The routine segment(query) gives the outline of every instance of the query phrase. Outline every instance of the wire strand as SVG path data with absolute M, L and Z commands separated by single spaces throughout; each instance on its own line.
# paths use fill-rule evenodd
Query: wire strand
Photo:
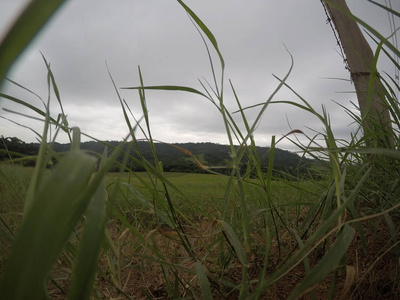
M 342 44 L 341 44 L 337 30 L 336 30 L 329 13 L 328 14 L 328 9 L 326 5 L 323 0 L 320 0 L 327 18 L 326 23 L 327 24 L 329 24 L 331 28 L 335 38 L 340 50 L 340 55 L 342 58 L 345 65 L 345 67 L 349 72 L 350 70 L 350 68 L 347 61 Z

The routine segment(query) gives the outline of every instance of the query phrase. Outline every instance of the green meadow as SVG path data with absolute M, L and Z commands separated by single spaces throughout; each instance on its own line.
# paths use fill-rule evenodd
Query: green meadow
M 161 173 L 155 176 L 145 172 L 112 172 L 104 175 L 107 220 L 104 226 L 104 244 L 98 255 L 96 284 L 93 288 L 99 296 L 111 298 L 121 294 L 129 298 L 143 297 L 152 298 L 175 298 L 186 291 L 178 286 L 198 276 L 190 268 L 196 268 L 196 262 L 189 256 L 195 253 L 201 254 L 202 260 L 213 268 L 218 267 L 220 275 L 231 272 L 230 276 L 240 285 L 241 278 L 237 272 L 242 268 L 235 261 L 235 251 L 244 251 L 235 248 L 241 245 L 229 244 L 239 242 L 232 231 L 242 227 L 241 221 L 240 196 L 237 182 L 233 181 L 231 176 L 210 174 L 170 173 Z M 277 212 L 279 217 L 274 222 L 275 231 L 288 226 L 294 228 L 304 221 L 310 208 L 316 203 L 320 182 L 305 181 L 285 182 L 281 179 L 273 181 L 270 187 L 274 198 L 273 203 L 269 209 L 262 209 L 265 194 L 262 181 L 249 177 L 246 181 L 246 205 L 249 209 L 250 223 L 254 227 L 251 234 L 253 255 L 261 255 L 267 239 L 265 228 L 265 215 L 271 214 L 271 208 Z M 0 191 L 3 196 L 1 210 L 1 250 L 3 254 L 9 253 L 11 243 L 19 229 L 24 211 L 24 203 L 36 169 L 8 163 L 0 165 Z M 54 299 L 63 299 L 69 287 L 73 274 L 72 270 L 79 246 L 84 236 L 85 216 L 78 222 L 64 250 L 49 274 L 51 279 L 48 284 L 48 296 Z M 284 249 L 286 237 L 282 236 L 280 242 L 274 241 L 276 251 L 270 254 L 271 259 L 279 261 L 281 255 L 288 255 L 290 248 Z M 256 276 L 261 262 L 254 261 L 251 276 Z M 171 275 L 168 270 L 171 266 L 169 260 L 175 261 L 177 274 Z M 42 176 L 51 177 L 54 171 L 44 168 Z M 239 297 L 228 292 L 224 297 Z M 230 224 L 220 223 L 222 219 L 230 220 Z M 194 283 L 190 288 L 193 293 L 197 290 Z M 168 280 L 167 289 L 161 288 L 165 284 L 164 280 Z M 0 266 L 4 267 L 4 254 Z M 276 248 L 282 242 L 282 248 Z M 182 278 L 176 278 L 178 272 Z M 31 242 L 36 243 L 34 237 Z
M 176 197 L 193 199 L 193 201 L 202 200 L 209 198 L 223 199 L 230 177 L 226 175 L 203 174 L 181 173 L 163 173 L 169 184 L 175 188 L 173 193 Z M 123 182 L 131 185 L 136 189 L 145 191 L 146 187 L 143 181 L 147 184 L 152 183 L 152 178 L 149 178 L 148 174 L 144 172 L 135 172 L 134 176 L 128 173 L 109 173 L 106 177 L 106 183 L 110 186 Z M 307 181 L 297 182 L 285 182 L 278 180 L 273 183 L 274 194 L 277 199 L 285 199 L 295 201 L 294 197 L 301 193 L 297 187 L 301 186 L 306 191 L 302 191 L 305 195 L 308 187 L 312 187 L 312 183 Z M 261 189 L 260 182 L 256 179 L 249 179 L 248 182 L 251 187 L 249 192 L 255 194 Z M 158 188 L 162 189 L 162 182 L 158 181 Z

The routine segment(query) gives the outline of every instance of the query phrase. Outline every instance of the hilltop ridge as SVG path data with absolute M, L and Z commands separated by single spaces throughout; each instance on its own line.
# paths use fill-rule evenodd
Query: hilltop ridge
M 175 143 L 171 144 L 163 143 L 154 143 L 154 147 L 158 161 L 162 162 L 164 171 L 169 172 L 204 173 L 205 171 L 196 164 L 196 160 L 202 164 L 209 167 L 219 167 L 218 171 L 224 173 L 229 173 L 229 167 L 231 163 L 231 154 L 229 145 L 223 145 L 209 142 L 197 143 Z M 274 171 L 290 173 L 298 172 L 305 173 L 316 161 L 302 157 L 295 153 L 277 148 L 274 154 Z M 26 143 L 14 137 L 15 138 L 3 138 L 3 142 L 0 146 L 0 160 L 6 160 L 37 155 L 40 143 Z M 133 170 L 138 171 L 144 171 L 143 167 L 134 161 L 141 156 L 150 161 L 154 161 L 154 157 L 150 144 L 145 141 L 137 141 L 137 147 L 132 147 L 132 142 L 125 142 L 124 151 L 130 153 L 130 158 L 127 165 Z M 85 150 L 94 155 L 101 155 L 107 145 L 111 152 L 114 147 L 120 146 L 120 141 L 90 141 L 81 143 L 81 149 Z M 267 168 L 270 156 L 270 147 L 255 147 L 259 157 L 262 168 Z M 55 153 L 67 152 L 70 148 L 70 144 L 53 143 L 51 146 Z M 244 168 L 248 158 L 245 154 L 241 161 Z M 26 165 L 32 165 L 32 159 L 23 163 Z

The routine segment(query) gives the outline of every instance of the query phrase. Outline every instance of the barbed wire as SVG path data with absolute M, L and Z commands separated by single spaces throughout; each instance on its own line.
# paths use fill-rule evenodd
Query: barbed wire
M 335 27 L 331 18 L 331 13 L 330 15 L 328 11 L 329 9 L 326 5 L 323 0 L 320 0 L 327 18 L 326 23 L 327 24 L 329 24 L 332 30 L 334 37 L 336 40 L 338 47 L 339 45 L 340 52 L 339 54 L 342 58 L 345 65 L 345 69 L 349 71 L 350 71 L 350 68 L 348 64 L 347 59 L 345 55 L 343 47 L 340 41 L 339 35 Z
M 333 21 L 331 18 L 332 14 L 330 12 L 330 7 L 323 1 L 325 0 L 320 0 L 327 18 L 326 24 L 329 24 L 332 30 L 335 39 L 340 50 L 339 54 L 343 59 L 344 64 L 346 69 L 351 72 L 347 59 L 345 55 L 344 50 L 339 37 L 339 34 L 336 29 Z M 396 22 L 393 14 L 388 11 L 388 15 L 390 30 L 392 34 L 391 38 L 392 42 L 396 49 L 399 49 L 399 45 L 396 26 Z M 394 76 L 394 80 L 399 87 L 400 76 L 399 75 L 400 71 L 395 65 Z M 393 10 L 391 0 L 384 0 L 386 7 Z M 394 55 L 393 59 L 394 59 L 398 65 L 400 59 L 398 55 Z M 397 95 L 399 92 L 397 89 Z
M 396 29 L 396 22 L 393 14 L 388 11 L 387 13 L 388 15 L 390 30 L 391 33 L 394 33 L 391 38 L 396 49 L 399 49 L 398 39 Z M 398 69 L 395 65 L 395 79 L 398 86 L 399 84 L 399 67 Z M 391 0 L 385 0 L 385 6 L 393 10 Z M 396 54 L 395 59 L 398 65 L 399 63 L 399 56 L 398 57 Z

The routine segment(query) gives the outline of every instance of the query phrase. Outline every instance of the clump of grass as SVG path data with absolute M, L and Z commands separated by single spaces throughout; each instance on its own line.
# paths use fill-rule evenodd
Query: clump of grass
M 44 118 L 44 131 L 39 136 L 42 143 L 27 189 L 8 182 L 14 172 L 28 172 L 2 165 L 0 187 L 7 191 L 8 207 L 2 208 L 0 232 L 4 251 L 10 254 L 2 265 L 1 294 L 13 299 L 38 298 L 115 298 L 258 299 L 299 298 L 307 294 L 313 299 L 321 295 L 325 298 L 364 298 L 367 292 L 377 298 L 398 293 L 396 274 L 398 270 L 398 233 L 399 157 L 397 84 L 383 82 L 384 97 L 392 113 L 393 132 L 386 132 L 380 124 L 375 125 L 376 137 L 391 135 L 395 144 L 376 138 L 376 147 L 365 147 L 365 138 L 356 136 L 346 143 L 336 140 L 325 109 L 320 113 L 286 83 L 294 64 L 283 79 L 279 77 L 276 89 L 266 102 L 243 108 L 233 86 L 229 81 L 238 109 L 233 113 L 226 109 L 224 73 L 225 63 L 216 39 L 208 28 L 190 8 L 178 0 L 193 22 L 205 44 L 210 60 L 213 85 L 201 80 L 203 91 L 183 86 L 146 86 L 139 68 L 140 82 L 138 86 L 128 88 L 137 91 L 143 115 L 139 122 L 122 98 L 111 76 L 129 133 L 129 147 L 107 145 L 111 152 L 104 151 L 97 171 L 95 158 L 80 150 L 80 130 L 68 127 L 56 81 L 47 61 L 49 91 L 53 91 L 63 113 L 59 118 L 51 118 L 48 102 L 44 110 L 31 106 L 26 102 L 7 95 L 1 96 L 30 108 Z M 202 195 L 165 173 L 155 150 L 147 106 L 147 94 L 151 89 L 192 93 L 209 100 L 220 113 L 228 137 L 232 160 L 227 167 L 229 176 L 216 175 L 218 168 L 204 165 L 185 149 L 180 149 L 223 185 L 220 194 Z M 272 137 L 268 170 L 262 170 L 253 135 L 268 105 L 294 105 L 318 118 L 326 131 L 320 134 L 325 144 L 317 144 L 314 136 L 306 146 L 293 140 L 307 155 L 321 160 L 319 178 L 310 181 L 296 180 L 289 175 L 278 178 L 273 177 L 274 152 L 279 143 Z M 71 150 L 63 155 L 52 153 L 49 129 L 54 127 L 55 136 L 63 131 L 71 138 Z M 153 160 L 149 161 L 142 154 L 135 134 L 141 130 L 152 151 Z M 274 96 L 280 88 L 289 88 L 299 101 L 275 101 Z M 116 176 L 107 176 L 107 171 L 116 164 L 117 155 L 124 156 L 124 162 L 117 165 L 121 172 Z M 21 212 L 22 218 L 18 229 L 4 213 Z M 143 173 L 132 172 L 126 164 L 129 160 L 144 169 Z M 259 108 L 255 120 L 247 118 L 247 109 Z M 244 131 L 232 116 L 239 113 Z M 289 139 L 303 131 L 295 130 L 284 136 Z M 57 155 L 57 164 L 48 170 L 53 155 Z M 212 58 L 211 51 L 217 51 L 218 64 Z M 221 78 L 217 78 L 216 65 L 220 67 Z M 352 114 L 361 127 L 362 120 Z M 375 281 L 382 276 L 386 283 Z

